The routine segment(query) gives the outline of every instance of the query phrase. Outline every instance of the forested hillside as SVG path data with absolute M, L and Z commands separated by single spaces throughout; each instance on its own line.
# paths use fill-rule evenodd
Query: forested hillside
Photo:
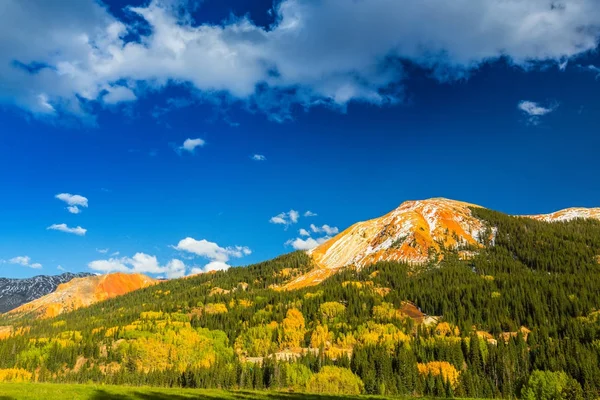
M 444 248 L 444 243 L 438 243 L 439 253 L 428 264 L 380 263 L 359 269 L 347 268 L 318 285 L 290 291 L 280 289 L 289 281 L 315 267 L 307 254 L 296 252 L 252 266 L 168 281 L 47 320 L 11 319 L 5 316 L 0 322 L 10 333 L 0 343 L 0 380 L 72 382 L 98 382 L 168 386 L 272 389 L 332 393 L 358 393 L 485 397 L 515 397 L 533 399 L 597 399 L 600 392 L 600 221 L 578 219 L 566 222 L 549 223 L 526 218 L 511 217 L 485 209 L 472 208 L 473 215 L 486 223 L 485 246 Z

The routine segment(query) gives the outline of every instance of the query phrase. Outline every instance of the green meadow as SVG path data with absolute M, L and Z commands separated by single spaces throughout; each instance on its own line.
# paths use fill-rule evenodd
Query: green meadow
M 203 389 L 158 388 L 150 387 L 139 387 L 103 385 L 67 384 L 35 383 L 0 383 L 0 400 L 52 400 L 56 399 L 73 400 L 185 400 L 189 399 L 210 400 L 222 399 L 229 400 L 323 400 L 350 399 L 386 399 L 380 396 L 345 396 L 315 395 L 303 393 L 288 393 L 249 391 L 231 391 Z

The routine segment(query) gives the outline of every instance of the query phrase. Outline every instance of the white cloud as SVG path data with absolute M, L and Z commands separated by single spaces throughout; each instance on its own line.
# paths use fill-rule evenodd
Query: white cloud
M 97 252 L 103 254 L 104 254 L 108 253 L 109 249 L 107 248 L 105 249 L 96 249 Z
M 57 270 L 65 272 L 67 272 L 67 270 L 63 267 L 60 265 L 58 265 L 57 268 Z
M 68 204 L 67 210 L 73 214 L 78 214 L 82 211 L 79 207 L 88 208 L 88 199 L 80 195 L 75 195 L 68 193 L 60 193 L 54 197 Z
M 530 116 L 542 116 L 547 114 L 553 111 L 553 108 L 547 108 L 542 106 L 537 103 L 530 101 L 522 101 L 518 103 L 518 108 Z
M 86 234 L 87 230 L 79 226 L 75 227 L 72 228 L 67 226 L 67 225 L 63 223 L 61 224 L 54 224 L 48 227 L 47 230 L 54 230 L 61 231 L 67 233 L 71 233 L 79 236 L 83 236 Z
M 106 260 L 96 260 L 89 263 L 88 266 L 90 269 L 104 273 L 117 272 L 151 274 L 163 274 L 169 279 L 179 278 L 185 276 L 186 272 L 186 266 L 181 260 L 173 259 L 163 266 L 158 263 L 157 257 L 143 253 L 136 253 L 133 257 L 113 258 Z
M 255 161 L 266 161 L 266 157 L 263 155 L 257 154 L 253 154 L 255 155 L 251 156 L 251 159 Z
M 178 148 L 181 151 L 187 151 L 191 153 L 195 153 L 194 152 L 197 147 L 202 147 L 206 144 L 204 140 L 199 138 L 193 139 L 188 138 L 184 141 L 183 145 Z
M 31 258 L 28 256 L 18 256 L 6 261 L 10 264 L 20 265 L 23 266 L 35 269 L 39 269 L 42 268 L 42 264 L 38 263 L 33 263 L 31 262 Z
M 207 241 L 206 239 L 198 240 L 188 237 L 179 242 L 177 246 L 173 246 L 175 249 L 206 258 L 211 261 L 202 268 L 196 267 L 191 269 L 190 273 L 195 274 L 205 272 L 221 270 L 225 270 L 230 267 L 227 263 L 230 258 L 241 258 L 251 254 L 252 252 L 247 246 L 220 247 L 217 243 Z
M 224 271 L 230 268 L 230 265 L 220 261 L 212 261 L 203 267 L 202 271 L 204 272 L 219 271 Z
M 299 212 L 293 209 L 288 212 L 283 212 L 273 217 L 269 220 L 270 223 L 277 224 L 286 225 L 286 227 L 289 225 L 297 223 L 299 218 Z
M 310 236 L 310 232 L 309 232 L 305 229 L 302 228 L 299 230 L 299 234 L 302 236 Z
M 287 119 L 293 104 L 308 107 L 320 103 L 342 108 L 350 101 L 384 104 L 400 100 L 402 91 L 390 89 L 407 77 L 397 60 L 405 60 L 429 69 L 441 81 L 464 77 L 484 63 L 505 57 L 514 65 L 528 69 L 540 62 L 551 62 L 557 65 L 597 47 L 600 24 L 600 3 L 596 0 L 565 0 L 555 3 L 545 0 L 407 0 L 347 1 L 282 0 L 274 5 L 274 23 L 267 28 L 257 26 L 248 17 L 234 18 L 219 24 L 193 25 L 192 19 L 169 1 L 152 0 L 144 7 L 132 7 L 128 10 L 144 21 L 135 20 L 127 25 L 114 17 L 96 0 L 65 0 L 58 2 L 38 1 L 10 1 L 4 5 L 0 25 L 0 101 L 13 104 L 39 116 L 67 114 L 89 119 L 88 103 L 133 100 L 134 92 L 147 87 L 160 89 L 170 82 L 186 84 L 206 95 L 227 93 L 228 97 L 270 114 L 277 120 Z
M 518 108 L 528 116 L 528 120 L 530 124 L 536 125 L 540 123 L 540 118 L 554 111 L 559 106 L 556 104 L 551 105 L 553 106 L 545 107 L 535 102 L 523 100 L 518 103 Z
M 311 223 L 310 227 L 313 232 L 318 233 L 325 233 L 328 235 L 333 235 L 339 233 L 339 229 L 336 227 L 332 227 L 326 224 L 320 227 L 317 226 Z
M 240 258 L 246 255 L 250 255 L 251 251 L 248 247 L 242 246 L 229 247 L 225 248 L 220 246 L 216 243 L 207 241 L 206 239 L 199 240 L 189 237 L 181 240 L 174 248 L 178 250 L 183 251 L 207 258 L 216 261 L 227 262 L 231 257 Z
M 114 272 L 132 272 L 128 266 L 118 259 L 110 259 L 108 260 L 96 260 L 89 263 L 88 267 L 93 270 L 105 273 Z
M 316 217 L 317 215 L 317 214 L 309 210 L 304 213 L 304 217 Z
M 315 239 L 311 237 L 305 238 L 307 239 L 299 238 L 291 239 L 286 242 L 286 245 L 292 246 L 296 250 L 310 250 L 327 241 L 331 237 L 324 237 Z
M 108 93 L 104 95 L 102 99 L 104 103 L 109 104 L 115 104 L 123 102 L 128 102 L 136 100 L 137 98 L 133 91 L 127 87 L 121 86 L 114 86 L 107 89 Z

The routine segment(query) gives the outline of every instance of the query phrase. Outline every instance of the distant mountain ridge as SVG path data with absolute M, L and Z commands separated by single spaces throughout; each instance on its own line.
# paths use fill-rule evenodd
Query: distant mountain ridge
M 122 295 L 130 292 L 156 284 L 158 281 L 145 275 L 137 273 L 132 274 L 120 273 L 112 273 L 104 275 L 96 275 L 86 274 L 82 277 L 75 278 L 58 286 L 55 291 L 20 306 L 10 311 L 6 315 L 18 317 L 29 315 L 40 318 L 50 318 L 82 307 L 86 307 L 98 302 Z
M 406 201 L 394 210 L 383 216 L 354 224 L 344 231 L 308 252 L 316 267 L 308 273 L 295 278 L 286 285 L 287 290 L 318 284 L 341 269 L 351 265 L 360 268 L 382 261 L 398 261 L 414 264 L 422 264 L 432 259 L 433 255 L 442 253 L 444 249 L 476 248 L 482 247 L 485 239 L 493 241 L 494 227 L 488 227 L 472 214 L 471 208 L 484 208 L 478 205 L 442 198 L 434 198 L 426 200 Z M 549 214 L 520 216 L 548 222 L 563 222 L 578 218 L 600 220 L 600 208 L 570 208 Z
M 0 314 L 14 309 L 24 304 L 37 299 L 50 293 L 55 291 L 59 285 L 70 281 L 75 278 L 80 278 L 93 275 L 89 273 L 62 273 L 64 274 L 54 276 L 46 275 L 35 276 L 30 278 L 22 279 L 0 278 Z

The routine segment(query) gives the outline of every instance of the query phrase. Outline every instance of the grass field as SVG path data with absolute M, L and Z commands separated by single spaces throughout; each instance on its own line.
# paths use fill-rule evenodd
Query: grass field
M 209 400 L 223 399 L 230 400 L 326 400 L 349 399 L 385 399 L 382 397 L 372 396 L 349 396 L 345 397 L 294 393 L 261 392 L 247 391 L 231 391 L 196 389 L 183 389 L 175 388 L 171 389 L 148 387 L 133 387 L 102 385 L 92 385 L 33 383 L 0 383 L 0 400 L 52 400 L 56 399 L 73 400 L 186 400 L 190 399 Z

